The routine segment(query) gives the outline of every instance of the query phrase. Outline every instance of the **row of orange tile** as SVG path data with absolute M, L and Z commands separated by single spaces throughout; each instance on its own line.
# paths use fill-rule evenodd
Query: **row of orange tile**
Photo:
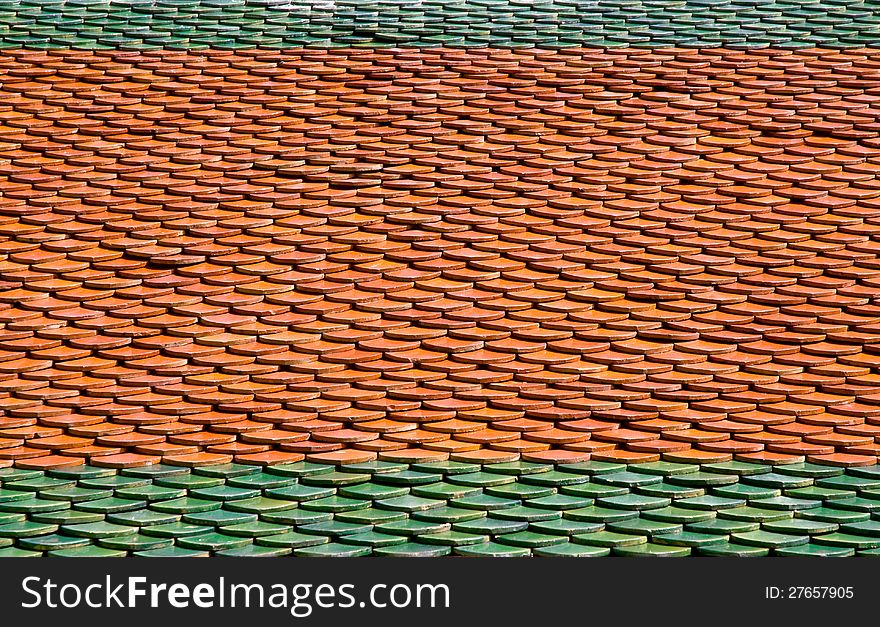
M 880 418 L 878 231 L 877 51 L 438 50 L 417 51 L 90 52 L 0 53 L 0 462 L 35 468 L 90 460 L 94 464 L 249 462 L 456 458 L 483 461 L 508 458 L 720 461 L 734 456 L 771 462 L 801 459 L 844 464 L 875 463 Z

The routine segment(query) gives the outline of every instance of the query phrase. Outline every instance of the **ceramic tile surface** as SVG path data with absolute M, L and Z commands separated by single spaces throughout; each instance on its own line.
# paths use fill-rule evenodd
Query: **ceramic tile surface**
M 454 555 L 511 557 L 696 556 L 880 556 L 880 466 L 845 469 L 807 463 L 776 466 L 738 462 L 699 465 L 661 462 L 629 465 L 590 461 L 556 466 L 523 462 L 483 464 L 432 462 L 422 464 L 368 463 L 336 467 L 304 462 L 267 467 L 231 464 L 190 469 L 164 465 L 119 470 L 94 467 L 40 471 L 9 469 L 0 472 L 0 556 L 110 557 L 219 556 L 365 556 L 424 557 Z
M 200 47 L 381 46 L 443 46 L 560 47 L 586 45 L 602 47 L 682 45 L 692 47 L 739 46 L 743 47 L 832 45 L 842 47 L 872 46 L 880 35 L 880 1 L 871 0 L 125 0 L 1 0 L 0 5 L 0 41 L 6 45 L 40 47 Z
M 68 2 L 0 3 L 0 543 L 0 555 L 248 554 L 259 555 L 851 555 L 875 550 L 880 422 L 880 183 L 880 48 L 873 48 L 880 9 L 870 2 L 639 2 L 260 3 L 182 0 L 131 4 Z

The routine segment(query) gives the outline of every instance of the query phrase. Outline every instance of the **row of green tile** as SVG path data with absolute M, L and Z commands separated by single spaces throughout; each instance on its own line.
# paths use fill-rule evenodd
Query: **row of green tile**
M 440 556 L 444 555 L 537 556 L 653 556 L 880 555 L 880 466 L 847 469 L 809 464 L 774 466 L 735 462 L 699 466 L 663 462 L 631 465 L 590 462 L 555 466 L 521 462 L 483 465 L 449 462 L 410 465 L 376 462 L 338 467 L 301 463 L 262 468 L 234 464 L 190 469 L 161 465 L 119 470 L 87 466 L 46 471 L 0 469 L 0 556 L 285 556 Z
M 169 47 L 424 46 L 522 46 L 533 47 L 591 46 L 598 47 L 641 46 L 864 46 L 880 42 L 880 0 L 396 0 L 0 0 L 0 46 L 126 47 Z

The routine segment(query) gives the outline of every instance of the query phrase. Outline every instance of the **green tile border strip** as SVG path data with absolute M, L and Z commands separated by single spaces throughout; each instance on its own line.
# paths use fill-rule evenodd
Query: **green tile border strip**
M 371 46 L 554 47 L 581 46 L 608 48 L 627 46 L 857 47 L 880 43 L 880 0 L 368 0 L 1 0 L 0 5 L 0 47 L 165 48 L 213 48 Z
M 234 556 L 537 556 L 603 557 L 608 556 L 844 556 L 880 554 L 880 466 L 841 468 L 806 463 L 774 466 L 737 462 L 698 466 L 664 462 L 628 465 L 594 462 L 555 465 L 520 462 L 482 465 L 450 462 L 405 465 L 381 462 L 334 467 L 303 462 L 264 468 L 232 464 L 191 469 L 161 465 L 117 470 L 87 466 L 45 471 L 0 469 L 0 557 Z

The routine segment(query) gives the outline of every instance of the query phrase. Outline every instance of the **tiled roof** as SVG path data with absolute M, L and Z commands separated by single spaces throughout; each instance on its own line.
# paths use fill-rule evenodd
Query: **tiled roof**
M 140 52 L 6 51 L 0 59 L 4 74 L 0 134 L 0 253 L 0 391 L 5 395 L 0 435 L 1 463 L 40 469 L 84 463 L 110 467 L 169 464 L 399 461 L 652 462 L 809 461 L 849 466 L 876 463 L 880 388 L 877 378 L 880 192 L 877 183 L 878 51 L 646 51 L 440 49 L 431 51 Z
M 194 47 L 389 46 L 447 46 L 560 47 L 584 45 L 597 47 L 658 46 L 714 47 L 718 45 L 752 47 L 862 46 L 875 44 L 880 37 L 879 0 L 124 0 L 0 0 L 0 43 L 7 46 L 118 47 Z
M 848 555 L 880 552 L 880 277 L 880 46 L 880 4 L 880 0 L 642 0 L 263 1 L 242 0 L 0 0 L 0 555 Z
M 880 555 L 880 523 L 871 517 L 880 507 L 880 474 L 877 467 L 845 469 L 808 464 L 771 466 L 737 462 L 702 465 L 656 463 L 623 465 L 590 461 L 573 464 L 496 463 L 483 465 L 451 462 L 416 464 L 372 463 L 335 467 L 304 462 L 260 468 L 235 464 L 188 469 L 161 465 L 120 470 L 90 467 L 47 471 L 0 470 L 0 556 L 240 556 L 495 556 L 499 557 L 700 556 L 825 556 Z

